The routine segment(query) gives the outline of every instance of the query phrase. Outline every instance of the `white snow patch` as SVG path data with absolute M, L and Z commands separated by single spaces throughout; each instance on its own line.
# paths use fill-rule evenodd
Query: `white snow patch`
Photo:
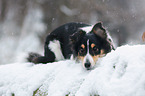
M 100 66 L 97 66 L 94 70 L 90 70 L 90 71 L 84 69 L 81 64 L 71 60 L 68 60 L 57 62 L 52 63 L 44 64 L 33 65 L 32 63 L 18 63 L 6 65 L 1 65 L 0 68 L 0 96 L 9 96 L 13 93 L 17 96 L 32 96 L 34 91 L 38 89 L 39 87 L 39 89 L 35 95 L 40 96 L 40 94 L 50 96 L 64 96 L 68 94 L 70 95 L 68 96 L 88 96 L 96 94 L 96 95 L 99 94 L 101 96 L 144 96 L 145 92 L 145 45 L 139 45 L 131 46 L 127 45 L 118 48 L 114 51 L 108 54 L 103 58 L 99 61 Z

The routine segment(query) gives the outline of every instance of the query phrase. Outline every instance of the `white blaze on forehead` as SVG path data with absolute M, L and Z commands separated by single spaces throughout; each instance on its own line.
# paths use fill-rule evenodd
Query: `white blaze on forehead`
M 56 60 L 60 60 L 64 59 L 64 57 L 61 51 L 61 49 L 60 42 L 57 40 L 53 40 L 52 42 L 51 40 L 48 46 L 50 50 L 54 53 L 56 58 L 54 59 Z
M 80 28 L 81 29 L 87 33 L 88 33 L 92 30 L 93 26 L 89 26 Z
M 87 53 L 85 57 L 84 56 L 83 64 L 84 68 L 86 66 L 84 66 L 87 61 L 89 61 L 90 62 L 92 67 L 96 64 L 95 63 L 92 57 L 89 52 L 89 38 L 87 41 Z
M 89 52 L 89 38 L 87 41 L 87 55 Z

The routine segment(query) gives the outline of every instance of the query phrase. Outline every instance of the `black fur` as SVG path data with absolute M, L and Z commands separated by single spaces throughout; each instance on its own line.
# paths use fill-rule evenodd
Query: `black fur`
M 75 34 L 73 33 L 77 32 L 78 29 L 82 27 L 89 26 L 88 24 L 80 23 L 68 23 L 66 24 L 65 24 L 57 28 L 49 34 L 46 38 L 45 44 L 44 47 L 44 56 L 41 56 L 36 53 L 30 53 L 28 58 L 26 59 L 30 62 L 37 63 L 35 64 L 39 63 L 43 63 L 54 62 L 55 60 L 55 55 L 48 47 L 50 41 L 55 40 L 59 40 L 61 44 L 61 47 L 62 53 L 65 59 L 71 58 L 70 57 L 72 53 L 71 46 L 69 40 L 70 35 Z
M 79 56 L 83 56 L 87 54 L 87 49 L 84 49 L 84 54 L 82 55 L 80 51 L 83 51 L 80 46 L 83 44 L 86 46 L 87 46 L 86 43 L 88 39 L 90 43 L 91 44 L 95 43 L 95 48 L 93 49 L 90 48 L 89 51 L 92 56 L 99 55 L 102 49 L 104 50 L 104 54 L 106 54 L 111 51 L 114 47 L 112 43 L 111 39 L 108 38 L 106 30 L 103 28 L 101 23 L 96 23 L 92 29 L 89 33 L 87 33 L 83 30 L 82 30 L 79 28 L 90 26 L 90 25 L 82 23 L 67 23 L 57 28 L 48 35 L 45 42 L 44 51 L 44 56 L 40 56 L 39 54 L 35 53 L 30 53 L 28 58 L 27 58 L 29 62 L 38 63 L 43 63 L 54 62 L 56 58 L 54 52 L 51 51 L 48 46 L 50 42 L 50 41 L 57 40 L 60 42 L 61 50 L 63 55 L 65 59 L 69 59 L 72 53 L 74 58 L 77 58 L 78 54 Z M 98 51 L 93 51 L 93 50 L 97 50 Z
M 83 44 L 86 46 L 87 46 L 87 40 L 90 40 L 90 43 L 95 43 L 95 45 L 96 45 L 98 49 L 98 53 L 94 54 L 93 53 L 90 47 L 89 51 L 92 56 L 95 55 L 101 54 L 100 53 L 101 49 L 105 50 L 104 51 L 104 54 L 106 54 L 112 50 L 116 50 L 115 49 L 113 45 L 113 43 L 110 38 L 108 38 L 106 30 L 102 27 L 102 23 L 100 23 L 102 22 L 98 23 L 95 25 L 94 26 L 90 32 L 88 33 L 86 33 L 86 32 L 82 30 L 77 30 L 79 31 L 75 33 L 70 37 L 72 48 L 74 58 L 76 58 L 77 57 L 80 50 L 81 50 L 80 47 L 81 49 L 80 45 Z M 86 54 L 82 55 L 81 54 L 79 55 L 84 56 L 88 53 L 86 52 L 84 52 Z M 87 51 L 87 49 L 84 49 L 84 51 L 86 50 Z

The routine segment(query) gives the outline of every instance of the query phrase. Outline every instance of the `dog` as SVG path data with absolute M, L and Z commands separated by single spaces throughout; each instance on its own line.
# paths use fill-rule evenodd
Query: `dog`
M 72 58 L 82 63 L 83 67 L 87 69 L 88 70 L 92 69 L 95 65 L 98 59 L 99 58 L 105 55 L 111 51 L 111 50 L 115 50 L 114 45 L 112 39 L 106 30 L 102 25 L 102 22 L 99 22 L 94 25 L 91 25 L 83 23 L 78 23 L 72 22 L 63 25 L 57 28 L 48 35 L 45 42 L 44 49 L 44 56 L 42 56 L 36 53 L 29 53 L 29 55 L 27 59 L 30 62 L 36 63 L 34 64 L 41 63 L 45 64 L 47 63 L 61 60 L 65 59 L 69 59 Z

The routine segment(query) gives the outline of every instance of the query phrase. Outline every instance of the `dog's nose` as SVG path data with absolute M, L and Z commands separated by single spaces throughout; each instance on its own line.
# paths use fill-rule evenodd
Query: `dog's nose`
M 85 68 L 89 69 L 91 65 L 91 64 L 87 62 L 86 64 L 85 62 Z

